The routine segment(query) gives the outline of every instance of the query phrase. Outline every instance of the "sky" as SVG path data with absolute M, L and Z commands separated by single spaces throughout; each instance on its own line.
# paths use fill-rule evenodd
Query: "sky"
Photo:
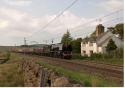
M 63 10 L 66 8 L 75 0 L 0 0 L 0 45 L 19 45 L 23 44 L 24 37 L 26 37 L 28 45 L 29 43 L 30 45 L 32 41 L 36 41 L 39 43 L 43 43 L 47 40 L 48 43 L 50 43 L 52 39 L 53 39 L 55 43 L 60 41 L 60 40 L 62 36 L 67 30 L 67 28 L 70 32 L 72 37 L 75 38 L 80 37 L 85 38 L 83 37 L 87 36 L 94 31 L 96 26 L 99 23 L 101 23 L 106 27 L 104 28 L 115 25 L 117 23 L 123 22 L 123 16 L 124 10 L 123 12 L 124 6 L 124 0 L 77 0 L 77 2 L 70 8 L 65 11 Z M 46 24 L 47 24 L 62 12 L 63 11 L 64 11 L 62 15 L 60 16 L 45 28 L 44 28 Z M 110 16 L 102 17 L 109 14 L 110 14 Z M 117 13 L 114 11 L 118 11 Z M 111 13 L 114 12 L 116 13 Z

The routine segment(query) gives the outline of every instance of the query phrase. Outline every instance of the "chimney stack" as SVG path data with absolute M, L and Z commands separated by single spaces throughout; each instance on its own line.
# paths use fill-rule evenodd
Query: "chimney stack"
M 104 26 L 101 24 L 100 24 L 96 26 L 96 35 L 97 37 L 103 34 L 104 32 Z

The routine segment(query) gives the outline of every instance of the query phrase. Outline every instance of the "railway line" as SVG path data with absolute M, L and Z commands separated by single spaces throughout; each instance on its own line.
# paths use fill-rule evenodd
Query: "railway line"
M 117 70 L 123 71 L 123 66 L 121 65 L 116 65 L 105 63 L 93 61 L 88 60 L 80 61 L 75 61 L 77 60 L 73 61 L 76 63 L 83 64 L 87 64 L 93 65 L 97 67 L 100 67 L 101 65 L 101 68 L 116 69 Z M 90 63 L 91 63 L 92 64 L 90 64 Z
M 75 61 L 62 59 L 49 57 L 34 55 L 27 55 L 29 56 L 33 58 L 33 59 L 40 60 L 49 64 L 56 66 L 58 66 L 68 69 L 79 72 L 87 73 L 90 74 L 97 75 L 106 79 L 115 80 L 117 82 L 122 84 L 123 82 L 123 66 L 118 65 L 114 65 L 101 63 L 97 63 L 92 61 L 92 62 L 87 60 L 83 61 L 79 62 L 81 61 Z

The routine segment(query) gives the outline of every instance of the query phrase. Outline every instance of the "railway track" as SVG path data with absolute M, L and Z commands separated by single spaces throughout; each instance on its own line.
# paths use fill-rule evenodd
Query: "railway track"
M 93 65 L 97 67 L 105 68 L 112 69 L 116 70 L 123 71 L 123 66 L 121 65 L 114 65 L 100 62 L 90 61 L 91 60 L 78 61 L 74 60 L 76 61 L 73 61 L 73 62 L 81 64 L 89 64 L 93 66 Z
M 85 72 L 91 74 L 97 75 L 106 79 L 115 80 L 116 82 L 123 83 L 123 66 L 115 65 L 100 63 L 93 62 L 89 61 L 85 60 L 87 61 L 77 62 L 79 61 L 74 61 L 62 59 L 49 57 L 34 55 L 27 55 L 33 57 L 33 58 L 37 58 L 36 60 L 38 59 L 43 61 L 49 64 L 62 67 L 68 69 L 79 72 Z

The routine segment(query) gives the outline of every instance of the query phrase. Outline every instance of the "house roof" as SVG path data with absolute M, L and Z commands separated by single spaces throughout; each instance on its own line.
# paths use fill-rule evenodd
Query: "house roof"
M 102 42 L 96 44 L 99 46 L 100 46 L 106 42 L 107 41 L 111 39 L 111 36 L 109 36 L 109 37 L 102 41 Z
M 108 33 L 110 32 L 111 34 L 113 33 L 109 30 L 105 32 L 99 36 L 98 37 L 94 36 L 88 38 L 88 37 L 83 39 L 82 43 L 83 41 L 85 43 L 89 42 L 93 42 L 97 43 L 98 46 L 100 46 L 110 39 L 111 39 L 112 35 L 108 35 L 108 37 L 107 37 L 102 40 L 102 37 L 103 37 Z M 98 41 L 100 41 L 101 39 L 101 42 Z
M 96 42 L 96 38 L 98 38 L 96 36 L 92 36 L 92 37 L 87 38 L 89 37 L 87 37 L 82 40 L 82 42 L 86 43 L 87 42 Z
M 98 41 L 105 35 L 109 32 L 112 32 L 109 30 L 105 32 L 104 33 L 97 37 L 96 41 Z

